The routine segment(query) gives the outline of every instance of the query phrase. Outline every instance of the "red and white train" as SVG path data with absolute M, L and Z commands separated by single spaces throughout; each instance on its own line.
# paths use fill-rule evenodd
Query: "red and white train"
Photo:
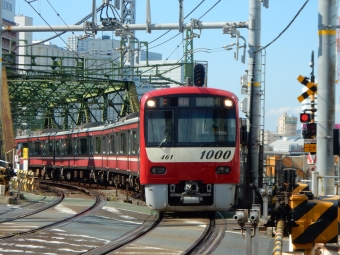
M 40 135 L 20 136 L 15 139 L 17 148 L 22 152 L 28 151 L 28 155 L 21 154 L 20 162 L 22 166 L 34 171 L 37 176 L 47 176 L 51 179 L 85 180 L 111 184 L 127 184 L 145 194 L 146 203 L 151 208 L 158 211 L 206 211 L 229 210 L 234 202 L 236 188 L 240 180 L 240 160 L 239 149 L 240 139 L 239 134 L 238 99 L 233 93 L 217 89 L 192 86 L 157 90 L 146 93 L 140 100 L 140 112 L 129 115 L 112 124 L 96 123 L 89 123 L 67 131 L 45 130 Z

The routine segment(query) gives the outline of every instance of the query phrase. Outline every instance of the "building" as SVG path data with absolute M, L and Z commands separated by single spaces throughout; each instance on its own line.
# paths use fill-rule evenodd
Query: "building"
M 100 38 L 96 38 L 88 37 L 84 38 L 81 36 L 72 35 L 74 36 L 67 37 L 67 47 L 72 51 L 80 53 L 85 53 L 97 57 L 106 57 L 115 60 L 119 61 L 120 57 L 120 41 L 113 39 L 108 35 L 104 35 Z
M 14 18 L 15 14 L 15 0 L 3 0 L 2 3 L 2 13 L 3 19 L 2 21 L 4 26 L 11 26 L 16 25 Z M 4 32 L 6 33 L 2 33 L 2 52 L 5 53 L 13 53 L 15 52 L 18 41 L 18 37 L 16 32 Z
M 281 134 L 273 133 L 267 130 L 264 133 L 264 145 L 268 145 L 276 141 L 276 140 L 280 140 L 282 137 L 282 135 Z
M 280 117 L 278 119 L 278 134 L 282 135 L 283 136 L 294 136 L 296 135 L 297 125 L 297 117 L 289 115 L 286 113 L 285 113 Z

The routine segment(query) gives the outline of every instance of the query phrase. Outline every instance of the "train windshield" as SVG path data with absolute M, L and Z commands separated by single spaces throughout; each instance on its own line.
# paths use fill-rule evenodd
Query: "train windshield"
M 218 98 L 189 97 L 185 98 L 177 97 L 163 98 L 156 99 L 152 103 L 152 107 L 146 109 L 145 113 L 146 145 L 153 147 L 167 147 L 200 146 L 235 146 L 237 137 L 236 109 L 235 106 L 229 107 L 223 106 L 222 98 Z
M 173 136 L 174 121 L 173 116 L 174 116 L 173 111 L 169 110 L 156 110 L 154 111 L 149 111 L 146 113 L 147 119 L 147 144 L 151 145 L 166 146 L 173 146 L 174 141 Z
M 207 144 L 216 143 L 236 143 L 236 124 L 235 115 L 231 114 L 228 110 L 224 109 L 213 109 L 206 108 L 202 109 L 178 109 L 178 118 L 177 133 L 178 137 L 177 142 L 178 145 L 188 145 L 191 143 L 197 144 L 198 143 L 203 146 L 206 142 Z

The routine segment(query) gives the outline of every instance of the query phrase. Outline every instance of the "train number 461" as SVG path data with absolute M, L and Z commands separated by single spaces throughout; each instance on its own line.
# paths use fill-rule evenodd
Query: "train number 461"
M 163 160 L 169 160 L 170 158 L 170 161 L 173 157 L 173 155 L 167 154 L 165 155 L 164 155 L 160 158 Z
M 216 151 L 212 150 L 207 151 L 205 150 L 201 152 L 201 156 L 200 159 L 212 159 L 212 158 L 216 159 L 220 159 L 222 157 L 224 159 L 228 159 L 231 155 L 231 151 L 229 150 L 223 152 L 222 150 L 219 150 L 215 152 Z

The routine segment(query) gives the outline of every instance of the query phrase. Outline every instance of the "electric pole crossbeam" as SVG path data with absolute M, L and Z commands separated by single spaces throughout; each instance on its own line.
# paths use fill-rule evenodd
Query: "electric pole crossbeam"
M 52 32 L 50 31 L 59 32 L 82 32 L 80 31 L 92 32 L 92 29 L 87 26 L 81 25 L 70 25 L 66 26 L 2 26 L 2 32 Z M 203 30 L 204 29 L 221 29 L 230 27 L 237 28 L 248 28 L 248 22 L 199 22 L 195 25 L 195 29 Z M 145 31 L 148 25 L 144 24 L 122 24 L 117 28 L 113 28 L 110 26 L 106 26 L 100 25 L 95 28 L 95 31 L 114 31 L 118 30 L 135 31 Z M 176 30 L 180 29 L 180 25 L 177 23 L 166 23 L 164 24 L 149 24 L 148 27 L 149 31 L 156 30 Z M 194 25 L 191 23 L 187 23 L 182 26 L 185 29 L 191 29 Z

